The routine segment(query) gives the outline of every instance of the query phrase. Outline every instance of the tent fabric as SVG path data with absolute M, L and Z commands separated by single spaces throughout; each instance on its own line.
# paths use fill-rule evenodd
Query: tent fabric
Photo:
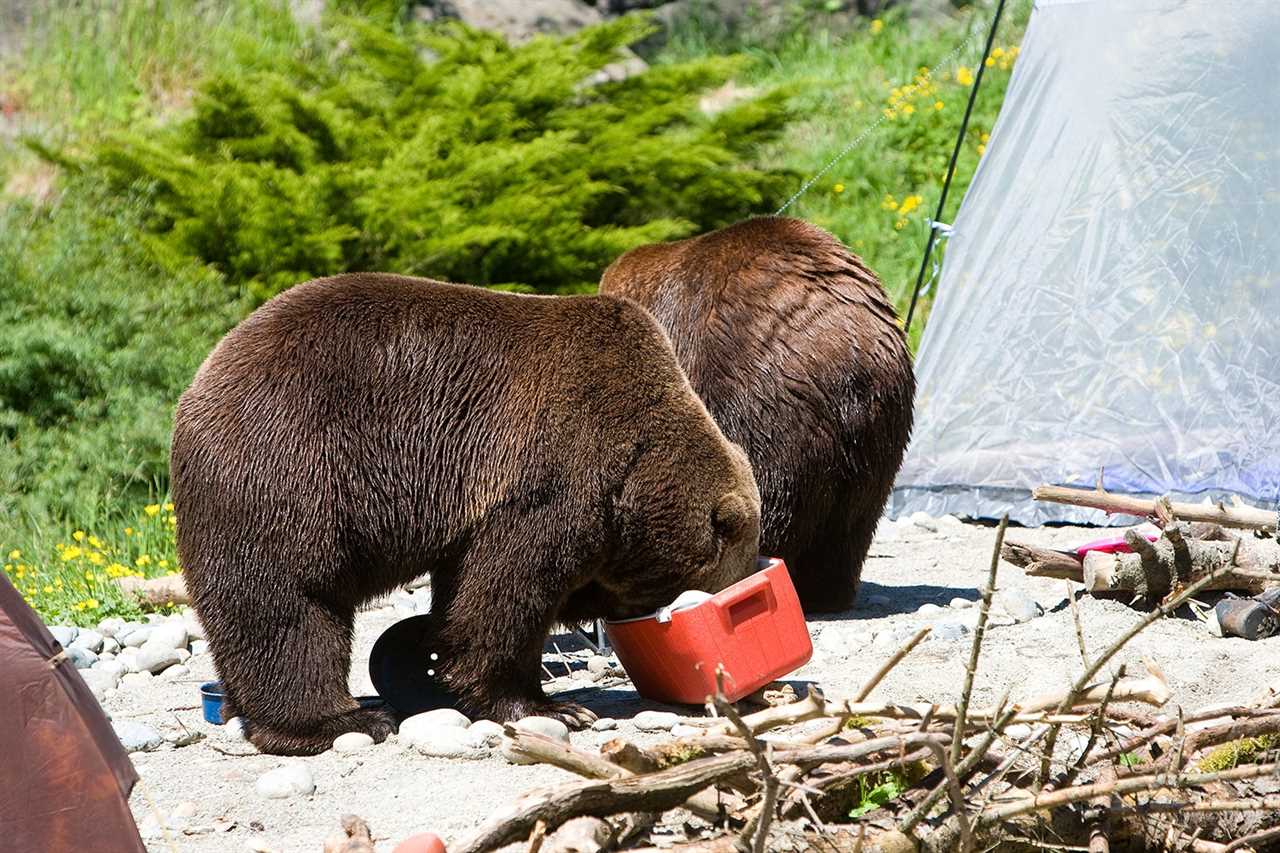
M 889 506 L 892 517 L 919 511 L 995 519 L 1007 510 L 1014 522 L 1124 523 L 1098 511 L 1033 502 L 1029 491 L 1041 482 L 1093 488 L 1102 470 L 1106 490 L 1198 500 L 1233 494 L 1271 508 L 1280 496 L 1280 342 L 1273 324 L 1280 310 L 1280 5 L 1273 0 L 1037 0 L 1000 115 L 953 227 L 933 309 L 917 358 L 916 427 Z
M 63 649 L 5 576 L 0 575 L 0 849 L 19 851 L 73 851 L 85 853 L 146 853 L 126 800 L 138 776 L 101 707 L 68 659 L 58 657 Z

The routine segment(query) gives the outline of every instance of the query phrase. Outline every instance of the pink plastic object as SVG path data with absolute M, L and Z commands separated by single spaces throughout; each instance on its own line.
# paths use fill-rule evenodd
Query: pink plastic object
M 421 833 L 407 838 L 398 843 L 391 853 L 446 853 L 446 848 L 439 836 L 433 833 Z
M 726 699 L 734 702 L 808 662 L 813 652 L 802 609 L 783 560 L 775 558 L 762 562 L 765 568 L 695 606 L 673 610 L 669 622 L 660 622 L 653 616 L 605 623 L 608 636 L 638 693 L 648 698 L 669 703 L 700 704 L 716 691 L 716 666 L 723 665 Z
M 1093 541 L 1075 549 L 1076 555 L 1083 560 L 1086 554 L 1091 551 L 1106 553 L 1126 553 L 1132 550 L 1122 535 Z M 1149 541 L 1154 542 L 1160 537 L 1156 534 L 1150 533 L 1141 534 Z

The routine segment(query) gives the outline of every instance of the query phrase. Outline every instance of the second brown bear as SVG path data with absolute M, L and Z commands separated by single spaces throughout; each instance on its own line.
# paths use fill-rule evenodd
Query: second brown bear
M 784 557 L 807 612 L 837 611 L 851 607 L 863 563 L 907 445 L 912 424 L 914 378 L 911 357 L 892 304 L 874 274 L 832 235 L 801 220 L 764 216 L 686 240 L 640 247 L 625 254 L 604 272 L 600 292 L 629 297 L 644 305 L 669 332 L 678 358 L 695 389 L 727 437 L 747 450 L 762 495 L 761 553 Z

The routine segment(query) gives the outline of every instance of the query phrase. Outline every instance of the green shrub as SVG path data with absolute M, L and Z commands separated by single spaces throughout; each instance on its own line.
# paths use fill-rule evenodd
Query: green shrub
M 457 26 L 400 29 L 349 20 L 328 30 L 332 60 L 215 77 L 200 87 L 191 117 L 171 127 L 122 134 L 100 144 L 84 166 L 118 192 L 144 187 L 148 203 L 145 225 L 164 253 L 206 262 L 261 300 L 300 280 L 347 270 L 395 271 L 485 285 L 519 284 L 549 293 L 592 289 L 605 265 L 632 246 L 710 229 L 771 208 L 796 181 L 785 169 L 763 170 L 746 165 L 753 152 L 779 135 L 788 119 L 781 94 L 775 92 L 705 117 L 696 108 L 701 92 L 726 80 L 740 65 L 736 59 L 714 57 L 664 66 L 617 82 L 593 83 L 593 77 L 650 28 L 642 19 L 625 18 L 562 38 L 537 38 L 514 48 L 496 36 Z

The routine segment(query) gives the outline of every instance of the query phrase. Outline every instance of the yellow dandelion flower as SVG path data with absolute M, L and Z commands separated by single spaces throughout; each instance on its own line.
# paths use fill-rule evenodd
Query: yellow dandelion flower
M 146 506 L 145 505 L 144 510 L 147 515 L 153 517 L 160 512 L 160 504 L 150 504 Z
M 1005 55 L 1004 49 L 1000 47 L 997 47 L 992 50 L 991 56 L 997 59 Z
M 898 210 L 900 214 L 904 217 L 919 206 L 922 201 L 922 196 L 918 195 L 911 195 L 904 199 Z
M 162 559 L 157 562 L 158 567 L 163 568 L 167 568 L 169 564 L 167 559 Z
M 934 107 L 935 111 L 941 111 L 944 107 L 944 101 L 939 100 L 934 103 Z
M 881 19 L 876 19 L 871 22 L 870 27 L 872 34 L 878 34 L 884 29 L 884 23 Z
M 995 65 L 995 61 L 992 57 L 987 57 L 984 62 L 985 67 L 992 67 Z
M 20 550 L 14 549 L 8 554 L 8 558 L 15 561 L 21 558 L 22 554 Z
M 913 105 L 907 103 L 902 109 L 903 114 L 908 116 L 914 113 L 915 109 Z
M 163 506 L 164 512 L 173 512 L 175 509 L 175 505 L 171 502 L 166 502 Z
M 82 552 L 80 548 L 76 546 L 72 546 L 63 550 L 61 553 L 61 559 L 64 561 L 70 561 L 76 559 L 81 556 Z
M 97 609 L 101 606 L 97 599 L 93 598 L 89 598 L 84 602 L 86 609 Z
M 84 540 L 86 535 L 83 530 L 77 530 L 73 532 L 72 537 L 75 541 L 80 542 Z
M 980 157 L 984 155 L 986 150 L 986 145 L 979 145 L 977 149 L 977 153 Z
M 134 531 L 132 527 L 126 527 L 123 532 L 127 537 L 132 536 Z
M 99 538 L 94 535 L 90 535 L 88 538 L 89 544 L 94 548 L 101 549 L 104 547 L 102 542 Z
M 149 555 L 144 554 L 135 559 L 135 565 L 139 567 L 145 567 L 151 563 L 151 559 Z
M 26 588 L 26 592 L 28 596 L 36 596 L 37 590 L 34 586 L 30 586 Z
M 85 581 L 92 582 L 96 580 L 95 574 L 91 571 L 87 571 L 84 573 Z
M 982 133 L 980 137 L 980 142 L 985 143 L 989 141 L 989 133 Z
M 176 527 L 177 522 L 176 520 L 176 516 L 169 516 L 167 519 L 168 525 Z
M 886 194 L 881 205 L 882 209 L 892 211 L 896 211 L 898 207 L 898 203 L 893 195 Z
M 974 77 L 970 69 L 964 66 L 960 66 L 956 71 L 956 80 L 960 85 L 965 86 L 973 85 Z
M 55 587 L 60 590 L 64 587 L 64 583 L 62 578 L 56 578 L 54 582 Z
M 55 591 L 52 585 L 46 584 L 43 588 L 43 592 L 46 594 L 51 594 Z
M 89 554 L 88 558 L 91 564 L 96 565 L 102 565 L 105 560 L 102 554 L 94 551 L 93 553 Z
M 837 195 L 844 192 L 845 187 L 842 183 L 838 183 L 834 185 L 833 190 Z
M 3 565 L 3 569 L 6 573 L 11 572 L 13 568 L 12 564 L 7 563 Z
M 55 549 L 60 552 L 67 547 L 64 543 L 59 542 L 55 545 Z
M 25 566 L 19 566 L 15 572 L 15 576 L 20 579 L 25 576 Z

